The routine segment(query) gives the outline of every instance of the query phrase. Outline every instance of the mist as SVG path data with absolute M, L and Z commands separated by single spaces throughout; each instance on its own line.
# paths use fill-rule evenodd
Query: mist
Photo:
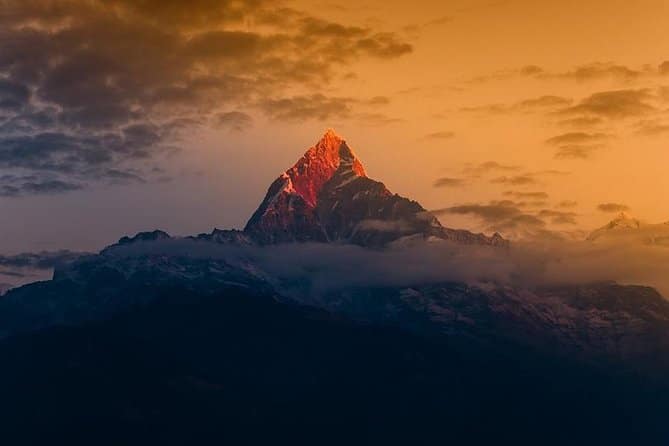
M 353 287 L 398 287 L 430 284 L 444 282 L 459 282 L 475 285 L 487 284 L 525 288 L 559 285 L 574 285 L 612 281 L 622 284 L 652 286 L 665 296 L 669 296 L 669 248 L 657 245 L 617 242 L 599 243 L 563 240 L 516 242 L 507 248 L 459 244 L 443 241 L 434 242 L 416 241 L 401 245 L 392 245 L 382 250 L 372 250 L 352 245 L 320 244 L 315 243 L 254 246 L 224 245 L 185 239 L 174 239 L 157 242 L 142 242 L 131 245 L 115 247 L 107 252 L 114 257 L 157 255 L 219 260 L 255 270 L 261 275 L 285 288 L 298 287 L 302 290 L 320 294 Z

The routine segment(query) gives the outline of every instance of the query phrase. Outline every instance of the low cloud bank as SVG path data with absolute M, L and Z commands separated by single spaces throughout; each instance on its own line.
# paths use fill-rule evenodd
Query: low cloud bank
M 115 248 L 110 254 L 116 256 L 163 255 L 222 260 L 234 265 L 251 265 L 261 273 L 287 287 L 294 287 L 320 293 L 352 287 L 408 286 L 441 282 L 494 283 L 505 286 L 528 288 L 550 285 L 570 285 L 609 281 L 627 284 L 652 286 L 665 296 L 669 295 L 669 248 L 651 244 L 620 242 L 578 242 L 574 241 L 516 242 L 508 249 L 483 246 L 460 245 L 448 242 L 416 242 L 381 250 L 372 250 L 350 245 L 314 244 L 292 244 L 262 247 L 225 245 L 182 239 L 141 243 Z
M 77 259 L 90 254 L 70 251 L 68 250 L 61 250 L 57 251 L 46 251 L 34 253 L 24 253 L 13 255 L 0 255 L 0 289 L 0 294 L 11 288 L 32 282 L 49 279 L 52 275 L 53 269 L 64 265 Z

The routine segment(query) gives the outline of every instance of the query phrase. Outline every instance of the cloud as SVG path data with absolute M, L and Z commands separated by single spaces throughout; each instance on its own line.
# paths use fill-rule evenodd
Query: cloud
M 471 178 L 478 178 L 492 173 L 501 172 L 511 172 L 520 170 L 522 167 L 515 165 L 508 165 L 499 163 L 495 161 L 487 161 L 479 164 L 471 163 L 466 164 L 466 165 L 462 172 L 465 175 Z
M 385 96 L 375 96 L 365 101 L 364 100 L 365 104 L 372 106 L 382 106 L 389 105 L 391 102 L 390 98 L 389 98 Z
M 505 191 L 502 195 L 513 197 L 517 199 L 526 199 L 545 200 L 549 198 L 549 194 L 545 192 L 537 191 L 539 192 L 515 191 Z
M 451 139 L 455 137 L 455 133 L 451 131 L 438 131 L 440 132 L 435 132 L 425 135 L 423 139 L 430 140 L 440 140 Z
M 50 269 L 91 254 L 87 253 L 75 252 L 67 250 L 61 250 L 57 251 L 46 251 L 35 253 L 23 253 L 15 255 L 0 255 L 0 266 L 5 267 L 18 268 Z
M 287 98 L 275 99 L 267 99 L 261 103 L 261 107 L 272 119 L 291 121 L 298 121 L 308 119 L 317 119 L 322 121 L 334 118 L 343 118 L 348 117 L 351 113 L 351 105 L 352 101 L 350 98 L 334 97 L 327 97 L 321 94 L 314 94 L 306 96 L 295 96 Z
M 618 203 L 602 203 L 597 206 L 597 209 L 602 212 L 609 213 L 618 213 L 628 211 L 630 209 L 627 205 Z
M 439 209 L 431 212 L 438 214 L 444 214 L 446 213 L 464 215 L 472 215 L 481 219 L 488 223 L 497 223 L 503 220 L 516 217 L 522 214 L 522 211 L 514 207 L 503 204 L 490 204 L 486 205 L 482 204 L 468 204 Z
M 20 109 L 28 105 L 30 99 L 31 93 L 28 87 L 21 83 L 0 78 L 0 110 L 13 110 Z
M 471 245 L 465 246 L 448 242 L 421 242 L 391 247 L 384 250 L 370 250 L 350 245 L 304 243 L 262 247 L 226 245 L 179 239 L 150 243 L 140 243 L 121 246 L 108 255 L 121 257 L 134 256 L 169 256 L 223 260 L 233 265 L 256 265 L 263 277 L 273 277 L 281 289 L 304 297 L 317 298 L 333 291 L 354 287 L 406 287 L 447 282 L 462 282 L 474 285 L 511 286 L 526 290 L 545 285 L 587 284 L 614 281 L 629 284 L 656 286 L 664 293 L 669 292 L 669 279 L 666 274 L 666 265 L 669 260 L 669 250 L 652 245 L 623 242 L 597 243 L 556 238 L 545 232 L 545 237 L 529 241 L 514 241 L 508 249 Z
M 493 202 L 486 204 L 471 204 L 459 205 L 430 211 L 437 215 L 451 214 L 471 216 L 480 220 L 484 223 L 486 232 L 499 232 L 508 237 L 527 237 L 540 232 L 544 233 L 546 224 L 539 216 L 524 212 L 514 202 L 506 201 Z
M 83 189 L 84 185 L 77 183 L 72 183 L 59 180 L 44 180 L 39 178 L 27 177 L 16 177 L 5 175 L 0 178 L 0 197 L 18 197 L 26 195 L 49 195 L 79 190 Z
M 452 188 L 461 187 L 468 183 L 465 180 L 461 178 L 442 177 L 434 181 L 434 187 L 439 188 Z
M 600 62 L 594 62 L 594 63 L 578 66 L 569 71 L 553 75 L 554 77 L 573 80 L 581 82 L 597 80 L 605 78 L 612 78 L 621 81 L 626 82 L 634 80 L 649 72 L 646 70 L 636 70 L 623 65 L 608 62 L 604 63 Z
M 551 95 L 545 95 L 540 97 L 526 100 L 522 101 L 517 104 L 517 107 L 522 109 L 545 108 L 566 106 L 572 103 L 574 101 L 572 99 L 559 96 Z
M 658 70 L 661 75 L 665 75 L 669 74 L 669 61 L 664 61 L 659 65 Z
M 520 186 L 533 185 L 539 182 L 533 175 L 529 174 L 522 174 L 524 175 L 507 176 L 503 176 L 492 179 L 490 183 L 497 184 L 503 184 L 515 186 Z
M 631 117 L 642 116 L 656 111 L 655 107 L 647 102 L 653 97 L 648 89 L 640 89 L 636 90 L 625 90 L 607 91 L 595 93 L 587 97 L 574 106 L 565 108 L 556 113 L 566 115 L 581 115 L 599 117 L 611 119 L 621 119 Z
M 562 225 L 566 224 L 571 225 L 577 225 L 577 220 L 578 214 L 571 212 L 558 211 L 554 210 L 544 209 L 539 212 L 538 216 L 542 218 L 546 218 L 550 219 L 553 224 L 558 224 Z
M 656 120 L 643 120 L 637 123 L 637 129 L 636 133 L 643 136 L 656 136 L 665 134 L 669 132 L 669 125 Z
M 657 70 L 647 65 L 645 65 L 638 69 L 633 68 L 612 62 L 594 62 L 586 64 L 579 65 L 569 70 L 560 72 L 554 72 L 548 71 L 539 66 L 530 64 L 517 69 L 505 70 L 490 74 L 476 77 L 470 80 L 469 83 L 478 83 L 494 81 L 500 81 L 520 77 L 528 78 L 538 80 L 563 80 L 579 82 L 589 82 L 610 79 L 620 82 L 625 83 L 631 82 L 646 77 L 656 76 L 659 74 L 665 74 L 665 68 L 664 63 L 659 66 Z
M 573 132 L 569 132 L 546 139 L 546 144 L 557 147 L 555 157 L 559 159 L 573 158 L 580 159 L 586 159 L 590 157 L 592 153 L 604 147 L 603 142 L 610 138 L 610 135 L 599 133 Z
M 374 126 L 383 126 L 400 123 L 405 121 L 403 119 L 399 118 L 392 117 L 382 113 L 356 113 L 351 118 L 357 121 L 363 122 L 367 125 Z
M 592 117 L 583 116 L 562 120 L 558 122 L 558 125 L 569 127 L 580 128 L 591 128 L 603 123 L 603 119 L 598 117 Z
M 561 201 L 555 205 L 559 208 L 573 208 L 578 206 L 578 202 L 577 201 L 569 200 L 564 200 L 562 201 Z
M 413 47 L 396 34 L 317 18 L 307 12 L 290 8 L 284 3 L 265 0 L 196 0 L 188 2 L 148 0 L 74 0 L 60 1 L 24 0 L 4 9 L 0 21 L 0 174 L 17 174 L 16 169 L 23 169 L 23 174 L 43 177 L 36 184 L 56 181 L 84 186 L 107 180 L 104 171 L 127 171 L 149 180 L 152 168 L 160 165 L 165 155 L 180 147 L 182 132 L 203 126 L 223 126 L 237 131 L 248 127 L 250 114 L 236 110 L 250 110 L 279 119 L 324 119 L 335 116 L 352 118 L 351 107 L 362 103 L 327 97 L 322 92 L 358 60 L 390 60 L 410 53 Z M 381 105 L 380 97 L 369 101 L 369 106 Z
M 227 112 L 220 112 L 213 116 L 213 124 L 215 128 L 223 128 L 241 132 L 253 125 L 253 118 L 249 115 L 245 113 L 237 111 L 229 111 Z
M 534 239 L 538 237 L 547 237 L 551 232 L 546 227 L 546 223 L 540 216 L 524 211 L 514 202 L 502 200 L 497 202 L 493 201 L 486 204 L 477 203 L 454 206 L 433 211 L 436 215 L 459 215 L 473 217 L 482 223 L 482 229 L 489 233 L 498 232 L 508 239 Z
M 535 112 L 553 108 L 554 109 L 566 107 L 572 104 L 573 99 L 552 95 L 545 95 L 539 97 L 527 99 L 511 104 L 490 104 L 481 106 L 469 107 L 464 107 L 459 110 L 466 112 L 481 112 L 491 114 L 504 114 L 516 112 L 527 113 Z

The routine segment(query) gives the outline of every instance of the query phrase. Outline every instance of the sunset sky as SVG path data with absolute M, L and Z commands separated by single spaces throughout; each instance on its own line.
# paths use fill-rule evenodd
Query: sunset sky
M 419 201 L 425 208 L 435 211 L 444 225 L 488 232 L 498 231 L 511 238 L 559 235 L 578 238 L 624 211 L 655 224 L 669 220 L 669 144 L 669 3 L 661 0 L 380 1 L 158 0 L 0 0 L 0 254 L 57 249 L 96 250 L 126 234 L 158 228 L 179 235 L 243 226 L 276 176 L 294 163 L 330 127 L 346 138 L 371 177 L 384 182 L 392 191 Z

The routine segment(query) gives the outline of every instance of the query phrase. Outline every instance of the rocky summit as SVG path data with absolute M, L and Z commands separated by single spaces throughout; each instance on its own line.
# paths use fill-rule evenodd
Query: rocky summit
M 462 230 L 455 230 L 443 227 L 437 219 L 417 202 L 392 193 L 384 184 L 369 178 L 361 162 L 344 139 L 329 129 L 315 145 L 307 150 L 295 165 L 279 176 L 269 188 L 263 201 L 246 225 L 245 232 L 260 243 L 303 242 L 346 242 L 364 246 L 380 246 L 408 237 L 444 239 L 464 243 L 495 245 L 503 245 L 507 243 L 497 234 L 491 237 Z

